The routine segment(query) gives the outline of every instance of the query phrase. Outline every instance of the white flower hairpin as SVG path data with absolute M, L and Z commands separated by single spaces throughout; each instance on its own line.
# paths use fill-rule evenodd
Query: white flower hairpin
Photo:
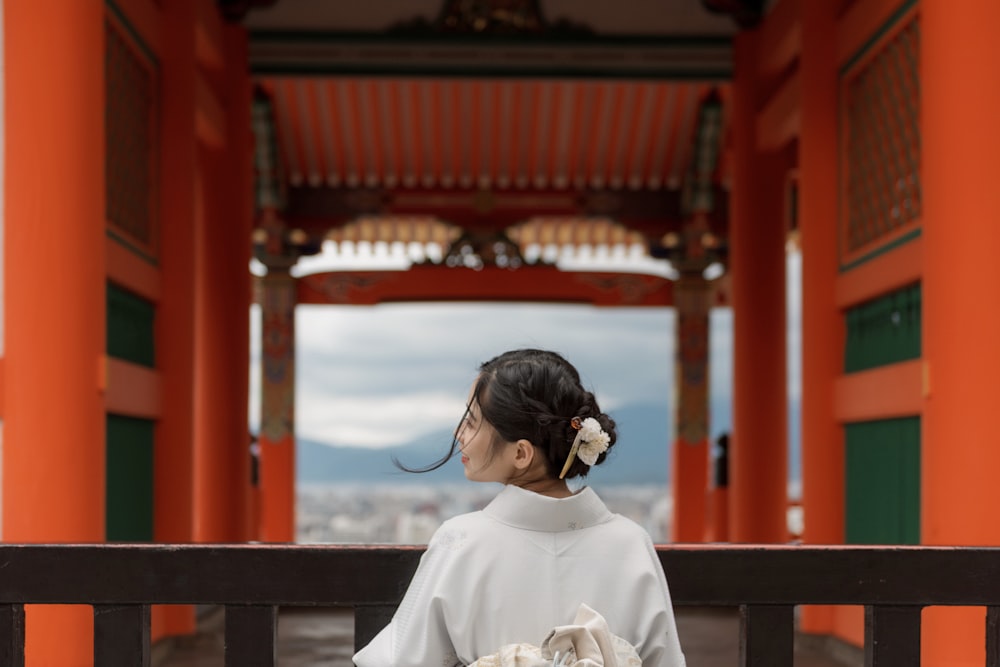
M 571 466 L 573 461 L 577 457 L 588 466 L 593 466 L 597 461 L 599 455 L 608 449 L 610 442 L 610 435 L 602 429 L 600 423 L 595 419 L 591 417 L 582 420 L 578 417 L 574 417 L 571 421 L 571 425 L 577 432 L 559 478 L 563 479 Z

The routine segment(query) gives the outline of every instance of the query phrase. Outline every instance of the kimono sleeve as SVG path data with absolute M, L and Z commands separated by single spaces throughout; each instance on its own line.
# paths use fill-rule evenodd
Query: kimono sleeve
M 433 536 L 402 601 L 389 624 L 379 632 L 369 644 L 354 655 L 353 662 L 358 667 L 451 667 L 462 664 L 458 659 L 445 622 L 444 597 L 450 572 L 457 561 L 457 549 L 462 540 L 461 532 L 451 529 L 446 522 Z
M 672 603 L 665 575 L 661 567 L 654 547 L 648 535 L 644 535 L 645 548 L 649 561 L 649 576 L 657 582 L 654 586 L 642 586 L 643 594 L 636 592 L 635 598 L 638 608 L 643 610 L 641 624 L 644 630 L 645 640 L 638 649 L 644 666 L 657 667 L 685 667 L 685 658 L 680 645 Z

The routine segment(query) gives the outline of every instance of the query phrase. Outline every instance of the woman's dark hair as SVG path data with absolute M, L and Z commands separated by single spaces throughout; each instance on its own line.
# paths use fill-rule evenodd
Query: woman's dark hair
M 503 442 L 512 442 L 522 439 L 530 441 L 543 455 L 549 476 L 558 478 L 577 432 L 571 425 L 573 417 L 594 417 L 609 436 L 609 451 L 616 441 L 615 421 L 600 410 L 593 393 L 583 388 L 578 371 L 563 357 L 556 352 L 534 349 L 520 349 L 506 352 L 482 364 L 472 392 L 470 403 L 478 403 L 483 419 L 493 426 L 499 437 L 493 443 L 494 451 Z M 449 452 L 440 460 L 424 468 L 412 469 L 395 462 L 401 469 L 413 472 L 426 472 L 443 466 L 457 451 L 460 426 L 456 430 Z M 576 457 L 564 478 L 583 477 L 589 473 L 590 467 Z M 595 465 L 602 463 L 608 455 L 606 451 L 599 455 Z

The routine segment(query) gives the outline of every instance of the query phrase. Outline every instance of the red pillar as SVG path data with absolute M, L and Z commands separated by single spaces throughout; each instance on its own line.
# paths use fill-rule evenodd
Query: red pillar
M 193 0 L 172 0 L 162 6 L 163 35 L 161 59 L 161 224 L 160 260 L 163 293 L 156 316 L 157 366 L 162 376 L 162 417 L 158 425 L 154 455 L 154 520 L 155 540 L 163 542 L 188 542 L 193 540 L 193 484 L 195 313 L 195 206 L 194 175 L 197 170 L 195 115 L 196 92 L 195 7 Z M 194 629 L 194 613 L 191 607 L 166 607 L 163 611 L 163 629 L 168 634 L 191 633 Z
M 733 200 L 730 256 L 733 316 L 734 360 L 733 430 L 730 441 L 729 536 L 733 542 L 781 543 L 787 541 L 787 393 L 785 267 L 785 220 L 783 212 L 783 190 L 787 165 L 782 154 L 764 154 L 757 150 L 756 125 L 759 97 L 756 80 L 758 39 L 756 31 L 746 31 L 737 36 L 734 87 L 734 122 L 735 156 L 733 176 Z
M 195 191 L 197 239 L 195 251 L 196 308 L 195 319 L 194 465 L 194 540 L 200 542 L 230 541 L 227 532 L 227 520 L 232 499 L 229 453 L 231 436 L 225 430 L 225 413 L 233 408 L 227 385 L 225 300 L 227 296 L 225 289 L 227 258 L 231 248 L 225 224 L 224 208 L 226 203 L 221 195 L 221 172 L 224 162 L 221 158 L 219 148 L 200 145 Z
M 227 138 L 226 159 L 229 166 L 226 182 L 227 255 L 225 276 L 227 299 L 223 307 L 226 311 L 227 329 L 224 353 L 227 359 L 227 382 L 232 408 L 226 412 L 226 431 L 231 434 L 230 470 L 232 492 L 235 497 L 233 511 L 240 521 L 239 530 L 232 535 L 235 540 L 244 541 L 256 538 L 256 526 L 253 520 L 248 421 L 249 372 L 250 345 L 249 314 L 252 297 L 252 286 L 249 265 L 251 250 L 250 240 L 253 224 L 253 138 L 251 124 L 252 84 L 247 66 L 249 56 L 247 34 L 241 26 L 227 26 L 222 30 L 227 60 L 226 110 Z
M 922 176 L 924 252 L 923 310 L 923 355 L 928 373 L 922 426 L 922 542 L 933 545 L 1000 545 L 1000 528 L 992 511 L 1000 502 L 1000 489 L 995 480 L 1000 465 L 1000 452 L 997 448 L 996 390 L 1000 369 L 1000 311 L 991 306 L 993 288 L 1000 283 L 1000 232 L 994 223 L 1000 216 L 995 179 L 1000 166 L 1000 88 L 983 84 L 993 78 L 1000 5 L 990 0 L 969 0 L 960 10 L 945 0 L 922 0 L 920 7 Z M 925 612 L 923 665 L 982 665 L 984 660 L 984 610 L 931 610 Z
M 270 542 L 292 542 L 295 537 L 295 448 L 294 425 L 295 349 L 295 314 L 296 284 L 286 269 L 271 267 L 261 282 L 262 348 L 262 381 L 261 422 L 259 438 L 260 452 L 260 511 L 261 515 L 260 540 Z
M 3 540 L 11 542 L 91 542 L 105 539 L 105 421 L 102 376 L 105 348 L 105 242 L 104 3 L 99 0 L 8 0 L 3 3 L 4 44 L 5 184 L 4 238 L 5 408 L 3 431 Z M 72 667 L 92 662 L 92 615 L 87 607 L 30 607 L 27 613 L 27 664 Z
M 249 539 L 247 519 L 250 476 L 249 441 L 247 418 L 250 289 L 249 285 L 250 213 L 251 190 L 249 81 L 245 73 L 245 36 L 231 27 L 229 51 L 234 59 L 243 58 L 231 70 L 232 79 L 227 81 L 225 146 L 200 146 L 198 179 L 197 310 L 196 389 L 195 540 L 209 542 L 231 542 Z
M 708 354 L 709 332 L 709 285 L 699 272 L 679 278 L 674 291 L 677 316 L 677 380 L 675 384 L 677 399 L 676 423 L 677 434 L 672 453 L 674 507 L 672 527 L 672 541 L 677 542 L 701 542 L 704 538 L 707 513 L 706 492 L 708 480 Z
M 801 53 L 798 72 L 801 94 L 801 131 L 798 156 L 800 184 L 799 195 L 800 240 L 802 257 L 802 468 L 804 524 L 803 541 L 813 544 L 837 544 L 843 542 L 844 516 L 844 459 L 843 430 L 834 416 L 834 382 L 843 370 L 844 346 L 843 318 L 835 302 L 835 283 L 838 270 L 837 246 L 838 116 L 836 37 L 836 12 L 840 3 L 835 0 L 812 0 L 800 4 L 802 15 Z M 808 607 L 803 612 L 800 628 L 808 632 L 825 633 L 833 629 L 833 608 Z

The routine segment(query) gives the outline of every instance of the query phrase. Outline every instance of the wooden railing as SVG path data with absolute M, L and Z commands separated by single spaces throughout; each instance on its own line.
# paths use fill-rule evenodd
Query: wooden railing
M 356 644 L 363 645 L 384 625 L 405 590 L 423 549 L 419 547 L 239 545 L 0 545 L 0 665 L 24 666 L 25 603 L 93 604 L 95 665 L 102 667 L 133 667 L 150 665 L 150 604 L 224 604 L 226 665 L 232 667 L 274 667 L 277 610 L 281 606 L 354 607 Z M 865 605 L 865 665 L 884 667 L 920 665 L 920 609 L 934 604 L 986 607 L 986 666 L 1000 667 L 1000 548 L 674 546 L 657 548 L 676 605 L 741 607 L 741 666 L 780 667 L 793 665 L 794 607 L 800 604 Z

